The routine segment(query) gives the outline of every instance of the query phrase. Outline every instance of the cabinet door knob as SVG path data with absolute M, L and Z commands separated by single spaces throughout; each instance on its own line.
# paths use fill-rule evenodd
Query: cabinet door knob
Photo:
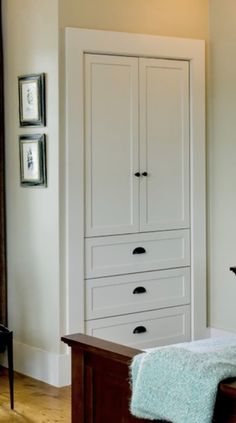
M 230 271 L 232 271 L 236 276 L 236 267 L 232 266 L 234 267 L 230 267 Z
M 137 247 L 133 250 L 132 254 L 134 255 L 138 254 L 142 254 L 146 253 L 146 250 L 142 247 Z
M 141 287 L 137 287 L 133 290 L 133 294 L 139 294 L 146 293 L 146 289 L 145 288 L 140 286 Z
M 133 334 L 138 334 L 147 332 L 147 329 L 143 326 L 138 326 L 133 330 Z
M 136 172 L 134 175 L 137 177 L 140 177 L 141 176 L 140 172 Z
M 144 177 L 148 176 L 148 174 L 146 171 L 142 173 L 142 176 L 146 176 Z

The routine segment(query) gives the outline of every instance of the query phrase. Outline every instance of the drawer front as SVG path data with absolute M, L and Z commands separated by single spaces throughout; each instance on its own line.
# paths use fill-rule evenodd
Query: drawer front
M 173 306 L 182 305 L 190 303 L 190 268 L 175 269 L 120 276 L 92 279 L 86 280 L 86 320 L 98 318 L 151 310 Z
M 153 311 L 140 313 L 136 313 L 128 315 L 88 321 L 86 323 L 86 333 L 93 336 L 130 346 L 138 348 L 146 348 L 188 341 L 190 340 L 190 306 L 182 306 L 180 307 L 174 307 L 167 309 Z
M 178 230 L 174 231 L 169 231 L 118 236 L 86 239 L 85 244 L 86 257 L 85 272 L 85 277 L 90 278 L 131 273 L 161 269 L 165 269 L 184 266 L 188 266 L 190 262 L 189 230 Z

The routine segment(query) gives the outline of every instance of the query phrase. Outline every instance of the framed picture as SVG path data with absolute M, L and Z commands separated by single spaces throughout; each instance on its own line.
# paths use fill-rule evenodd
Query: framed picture
M 25 187 L 30 186 L 47 186 L 46 171 L 46 143 L 44 134 L 33 134 L 31 135 L 20 135 L 19 138 L 20 167 L 20 184 Z
M 21 127 L 28 126 L 46 126 L 46 117 L 45 94 L 45 75 L 43 72 L 42 74 L 32 75 L 19 76 L 18 79 L 19 103 L 19 118 Z

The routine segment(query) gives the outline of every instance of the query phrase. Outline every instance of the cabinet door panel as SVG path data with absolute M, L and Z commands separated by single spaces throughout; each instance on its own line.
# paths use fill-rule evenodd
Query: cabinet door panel
M 180 61 L 152 59 L 140 59 L 140 162 L 141 172 L 147 171 L 147 176 L 143 176 L 140 180 L 141 231 L 149 231 L 163 229 L 189 228 L 189 87 L 189 75 L 188 62 Z
M 133 175 L 139 170 L 138 135 L 138 59 L 134 58 L 114 56 L 93 55 L 87 54 L 85 58 L 85 127 L 86 131 L 85 140 L 86 170 L 86 236 L 94 236 L 137 232 L 139 228 L 139 212 L 138 208 L 139 198 L 139 179 Z

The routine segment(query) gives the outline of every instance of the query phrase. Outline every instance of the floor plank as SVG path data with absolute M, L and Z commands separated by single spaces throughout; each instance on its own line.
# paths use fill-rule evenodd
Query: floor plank
M 14 387 L 15 405 L 15 410 L 11 411 L 10 407 L 8 379 L 6 371 L 0 368 L 0 422 L 4 423 L 13 422 L 42 423 L 53 423 L 60 422 L 69 423 L 71 419 L 70 414 L 70 404 L 71 392 L 70 387 L 60 388 L 56 388 L 28 377 L 15 373 Z

